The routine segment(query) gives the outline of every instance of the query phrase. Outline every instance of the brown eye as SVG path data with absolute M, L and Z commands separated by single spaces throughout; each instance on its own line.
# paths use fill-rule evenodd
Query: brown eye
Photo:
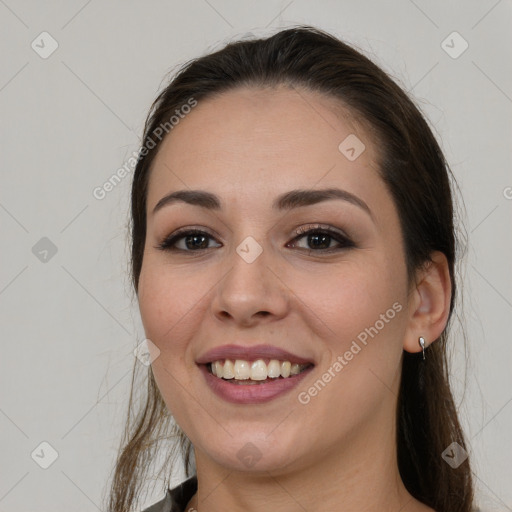
M 297 237 L 293 240 L 296 241 L 305 238 L 308 247 L 302 247 L 302 248 L 311 252 L 333 252 L 347 248 L 354 247 L 354 243 L 345 235 L 330 228 L 325 228 L 317 226 L 312 227 L 306 226 L 296 230 Z M 332 242 L 339 244 L 332 247 Z
M 170 251 L 197 252 L 211 248 L 208 243 L 214 238 L 209 233 L 199 230 L 188 230 L 186 231 L 179 231 L 171 235 L 162 241 L 157 247 L 158 249 Z

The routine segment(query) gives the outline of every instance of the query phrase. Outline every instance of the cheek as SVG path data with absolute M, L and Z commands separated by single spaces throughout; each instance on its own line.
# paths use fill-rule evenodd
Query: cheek
M 146 336 L 163 352 L 172 352 L 174 356 L 182 356 L 186 346 L 187 336 L 194 323 L 194 318 L 205 304 L 205 294 L 206 290 L 201 287 L 198 277 L 188 276 L 185 281 L 178 270 L 171 272 L 169 267 L 164 264 L 154 262 L 149 256 L 143 266 L 140 277 L 138 298 L 140 313 Z
M 330 384 L 314 383 L 310 389 L 302 389 L 301 404 L 308 403 L 314 413 L 312 417 L 327 416 L 331 419 L 334 431 L 342 426 L 359 424 L 391 396 L 390 389 L 396 388 L 402 352 L 402 345 L 406 322 L 405 310 L 406 280 L 399 266 L 375 257 L 363 263 L 340 267 L 337 272 L 329 271 L 329 279 L 307 279 L 297 291 L 297 295 L 308 298 L 303 301 L 312 312 L 311 318 L 317 318 L 318 331 L 314 334 L 324 342 L 325 352 L 319 373 L 320 379 Z
M 405 285 L 403 278 L 393 265 L 388 263 L 384 258 L 376 258 L 367 253 L 365 258 L 360 258 L 343 264 L 326 266 L 325 271 L 313 273 L 310 272 L 294 279 L 291 288 L 302 304 L 302 313 L 309 318 L 308 323 L 315 328 L 318 337 L 328 341 L 331 349 L 342 349 L 363 331 L 378 322 L 377 327 L 381 327 L 380 315 L 384 314 L 387 321 L 390 317 L 395 318 L 397 306 L 393 310 L 393 304 L 397 302 L 403 305 Z M 386 330 L 390 331 L 391 322 L 386 322 Z
M 201 299 L 205 293 L 192 276 L 184 281 L 179 272 L 171 272 L 169 266 L 152 260 L 150 256 L 144 262 L 140 277 L 138 298 L 140 313 L 146 337 L 154 343 L 159 349 L 158 357 L 154 359 L 151 366 L 154 378 L 166 405 L 182 427 L 189 428 L 189 414 L 184 412 L 190 410 L 191 404 L 199 404 L 199 397 L 193 396 L 191 378 L 195 365 L 187 355 L 190 340 L 198 325 L 197 316 L 204 303 Z

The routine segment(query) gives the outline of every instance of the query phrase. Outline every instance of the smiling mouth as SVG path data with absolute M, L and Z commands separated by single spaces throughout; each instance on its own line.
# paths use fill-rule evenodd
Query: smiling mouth
M 234 360 L 224 359 L 205 364 L 208 372 L 220 379 L 227 381 L 232 384 L 239 385 L 257 385 L 274 381 L 292 378 L 297 375 L 314 366 L 312 363 L 303 364 L 291 363 L 290 361 L 273 359 L 267 360 L 263 359 L 259 359 L 252 361 L 238 359 Z

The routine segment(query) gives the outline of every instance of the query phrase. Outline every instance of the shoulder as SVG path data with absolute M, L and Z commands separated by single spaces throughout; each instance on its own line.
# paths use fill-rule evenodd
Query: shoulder
M 141 512 L 186 512 L 185 507 L 197 490 L 197 476 L 193 476 L 172 489 L 168 489 L 164 498 L 156 503 L 145 509 Z
M 171 499 L 170 490 L 168 490 L 165 497 L 161 500 L 147 508 L 146 508 L 141 512 L 172 512 L 172 503 Z

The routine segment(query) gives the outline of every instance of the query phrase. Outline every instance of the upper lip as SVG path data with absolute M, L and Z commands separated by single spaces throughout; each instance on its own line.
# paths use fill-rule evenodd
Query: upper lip
M 262 344 L 251 346 L 247 346 L 232 344 L 212 348 L 196 359 L 196 364 L 205 364 L 224 359 L 237 360 L 246 360 L 250 361 L 260 359 L 274 359 L 284 361 L 290 361 L 291 363 L 304 364 L 313 363 L 311 359 L 304 358 L 290 352 L 274 346 Z

